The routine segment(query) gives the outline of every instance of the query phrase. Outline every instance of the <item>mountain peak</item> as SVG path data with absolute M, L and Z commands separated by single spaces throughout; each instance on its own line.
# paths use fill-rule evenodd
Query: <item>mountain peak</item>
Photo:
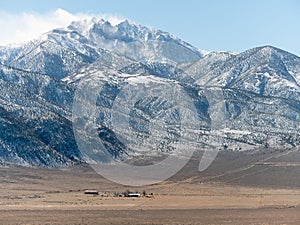
M 110 21 L 96 18 L 95 18 L 72 22 L 68 28 L 69 32 L 75 31 L 84 37 L 95 46 L 124 55 L 138 61 L 148 61 L 177 62 L 182 62 L 194 61 L 202 57 L 206 52 L 198 49 L 170 34 L 161 30 L 153 29 L 137 24 L 127 20 L 120 21 L 118 24 L 112 24 Z M 169 48 L 176 49 L 174 52 Z M 179 60 L 179 53 L 181 60 Z M 162 56 L 162 52 L 164 52 Z
M 276 53 L 280 52 L 280 53 L 284 52 L 283 50 L 270 45 L 268 45 L 264 46 L 258 47 L 259 51 L 266 53 Z
M 299 58 L 298 56 L 284 50 L 273 46 L 271 45 L 264 45 L 266 46 L 261 46 L 250 49 L 244 52 L 247 53 L 256 53 L 267 56 L 267 55 L 270 56 L 273 54 L 282 56 L 286 55 L 295 57 Z M 243 54 L 242 52 L 241 54 Z
M 129 26 L 133 24 L 134 23 L 129 22 L 129 20 L 125 19 L 125 20 L 120 22 L 118 25 L 121 26 L 119 25 L 124 26 Z

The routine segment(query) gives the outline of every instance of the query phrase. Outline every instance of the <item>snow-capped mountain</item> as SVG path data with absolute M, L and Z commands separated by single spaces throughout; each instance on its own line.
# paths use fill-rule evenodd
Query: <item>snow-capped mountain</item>
M 89 83 L 93 91 L 93 82 L 102 87 L 96 102 L 97 110 L 97 137 L 115 159 L 125 160 L 139 158 L 164 156 L 175 151 L 171 145 L 178 142 L 179 134 L 183 134 L 184 139 L 195 143 L 196 148 L 217 148 L 223 150 L 244 151 L 256 148 L 280 148 L 293 147 L 299 145 L 300 119 L 300 57 L 270 46 L 258 47 L 241 53 L 219 52 L 206 52 L 198 49 L 166 32 L 148 28 L 126 20 L 114 26 L 107 21 L 95 18 L 71 23 L 68 27 L 55 29 L 44 34 L 39 38 L 19 47 L 0 47 L 0 109 L 1 113 L 0 120 L 1 131 L 0 136 L 0 163 L 7 164 L 50 166 L 59 166 L 86 160 L 95 160 L 95 154 L 85 156 L 79 151 L 73 131 L 79 133 L 83 141 L 89 140 L 89 133 L 83 131 L 87 126 L 73 128 L 73 122 L 77 119 L 76 110 L 74 115 L 74 97 L 84 81 Z M 145 94 L 148 87 L 171 87 L 165 93 L 171 93 L 172 87 L 178 87 L 188 96 L 168 97 L 189 100 L 190 106 L 177 107 L 175 102 L 170 101 L 164 97 L 164 91 L 159 97 L 147 96 L 136 101 L 132 109 L 119 99 L 125 86 L 133 98 L 138 86 L 145 88 Z M 128 126 L 115 131 L 111 120 L 113 110 L 127 112 L 124 118 L 128 122 Z M 197 122 L 188 127 L 182 128 L 181 119 L 190 113 L 195 109 Z M 215 117 L 212 113 L 214 93 L 218 93 L 223 108 Z M 150 124 L 163 118 L 167 120 L 165 124 L 155 123 L 155 128 Z M 141 149 L 131 149 L 130 143 L 140 144 Z M 95 104 L 86 100 L 87 107 Z M 121 132 L 123 139 L 118 136 Z
M 290 71 L 296 71 L 293 75 L 289 72 L 286 65 L 291 65 L 290 60 L 296 62 L 299 58 L 291 54 L 272 47 L 266 46 L 257 49 L 253 49 L 240 54 L 220 53 L 209 53 L 198 61 L 191 64 L 186 64 L 175 66 L 157 63 L 153 64 L 133 63 L 119 70 L 102 71 L 98 64 L 89 65 L 76 75 L 68 77 L 70 83 L 75 82 L 84 77 L 88 79 L 98 77 L 103 88 L 99 102 L 101 118 L 98 124 L 101 133 L 100 137 L 110 151 L 114 156 L 129 158 L 137 155 L 150 156 L 155 152 L 159 155 L 163 153 L 170 143 L 140 154 L 133 150 L 124 148 L 121 142 L 117 142 L 111 122 L 111 112 L 123 86 L 129 86 L 128 90 L 134 89 L 137 84 L 142 85 L 152 83 L 152 87 L 163 83 L 181 86 L 193 101 L 198 117 L 198 124 L 188 128 L 187 136 L 197 136 L 192 139 L 198 148 L 217 148 L 223 150 L 244 151 L 259 148 L 283 148 L 294 147 L 299 144 L 300 113 L 299 88 L 296 80 L 297 74 L 297 62 L 295 67 L 289 66 Z M 128 126 L 121 128 L 118 132 L 125 136 L 126 142 L 133 143 L 143 135 L 148 137 L 137 143 L 145 148 L 149 134 L 149 121 L 153 120 L 153 112 L 167 110 L 161 107 L 166 99 L 163 96 L 160 100 L 146 96 L 144 105 L 138 107 L 138 112 L 133 112 L 123 118 L 132 122 Z M 209 111 L 210 106 L 213 102 L 214 98 L 218 98 L 223 104 L 224 109 L 219 112 L 217 118 L 213 118 Z M 232 76 L 227 70 L 237 76 L 236 81 L 228 85 L 227 80 L 232 81 L 228 77 Z M 151 132 L 163 137 L 163 132 L 158 132 L 166 128 L 157 126 L 159 130 Z M 256 76 L 265 75 L 267 80 L 262 84 L 261 80 Z M 163 116 L 167 118 L 173 118 L 174 110 Z M 208 82 L 204 71 L 209 72 L 212 79 Z M 86 141 L 89 135 L 81 132 L 81 138 Z M 132 136 L 128 128 L 136 131 L 136 136 Z M 121 108 L 126 112 L 130 111 L 125 104 Z M 172 130 L 172 134 L 181 132 L 179 130 Z M 220 117 L 222 121 L 217 121 L 213 128 L 214 120 L 218 120 Z M 210 94 L 219 93 L 216 97 Z M 173 126 L 178 125 L 175 119 Z M 164 134 L 171 139 L 170 134 Z M 208 137 L 213 136 L 213 142 Z M 121 151 L 115 152 L 116 148 Z M 184 110 L 180 113 L 186 114 Z
M 86 20 L 72 23 L 68 28 L 71 31 L 78 32 L 89 40 L 93 42 L 93 45 L 98 46 L 119 54 L 124 55 L 136 61 L 151 62 L 156 61 L 172 63 L 195 61 L 204 55 L 207 51 L 200 50 L 170 34 L 169 33 L 154 29 L 150 29 L 146 27 L 132 23 L 126 20 L 114 26 L 107 21 L 94 18 L 91 20 Z
M 113 27 L 108 21 L 100 19 L 94 18 L 74 22 L 66 28 L 58 28 L 44 34 L 39 38 L 28 43 L 18 48 L 1 48 L 0 61 L 3 64 L 22 69 L 46 74 L 56 78 L 61 79 L 76 71 L 83 66 L 94 62 L 101 59 L 111 52 L 120 55 L 122 55 L 137 61 L 150 62 L 156 61 L 174 63 L 195 61 L 202 57 L 205 51 L 200 50 L 177 38 L 165 32 L 130 23 L 126 20 Z

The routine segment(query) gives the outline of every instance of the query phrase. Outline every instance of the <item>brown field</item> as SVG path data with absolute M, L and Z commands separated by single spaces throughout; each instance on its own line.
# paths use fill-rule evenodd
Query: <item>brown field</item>
M 275 188 L 260 188 L 248 187 L 218 183 L 191 183 L 187 180 L 178 182 L 170 181 L 146 187 L 132 188 L 117 185 L 106 180 L 89 170 L 82 171 L 66 170 L 29 169 L 11 168 L 9 169 L 1 169 L 0 224 L 300 224 L 300 189 Z M 122 192 L 128 189 L 141 192 L 145 189 L 147 193 L 154 192 L 154 198 L 141 197 L 137 198 L 113 197 L 114 192 Z M 85 189 L 95 189 L 99 190 L 99 195 L 95 196 L 83 194 Z
M 179 173 L 167 181 L 157 184 L 144 187 L 128 187 L 116 184 L 106 180 L 86 166 L 76 166 L 66 169 L 0 168 L 0 224 L 300 224 L 300 165 L 296 162 L 288 162 L 287 154 L 267 160 L 262 160 L 256 156 L 227 154 L 221 154 L 215 163 L 205 172 L 196 174 L 194 168 L 197 163 L 192 161 Z M 121 193 L 127 190 L 154 193 L 154 198 L 141 197 L 137 198 L 115 197 L 115 193 Z M 84 189 L 95 189 L 99 191 L 99 195 L 93 196 L 84 194 Z M 298 153 L 293 152 L 290 158 L 295 159 Z M 245 163 L 239 166 L 240 161 Z

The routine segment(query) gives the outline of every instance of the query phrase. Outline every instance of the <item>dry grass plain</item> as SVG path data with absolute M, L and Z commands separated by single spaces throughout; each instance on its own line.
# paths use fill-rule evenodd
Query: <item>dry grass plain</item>
M 0 168 L 0 224 L 300 224 L 300 189 L 294 188 L 253 187 L 222 182 L 197 182 L 198 176 L 178 181 L 171 180 L 158 184 L 135 188 L 119 185 L 106 180 L 87 167 L 74 167 L 67 169 L 40 169 L 18 168 Z M 153 192 L 155 198 L 148 198 L 144 197 L 138 198 L 112 197 L 115 192 L 120 193 L 127 190 Z M 100 192 L 98 196 L 84 195 L 84 189 L 96 189 Z
M 300 224 L 300 150 L 271 150 L 264 150 L 241 153 L 228 152 L 224 153 L 220 152 L 212 165 L 202 173 L 196 170 L 199 162 L 199 155 L 194 157 L 179 173 L 162 183 L 141 187 L 132 188 L 113 183 L 103 178 L 87 166 L 75 166 L 64 169 L 18 168 L 0 168 L 0 224 L 54 224 L 58 225 L 91 224 L 205 224 Z M 114 193 L 121 193 L 127 190 L 154 193 L 154 198 L 136 198 L 114 197 Z M 85 189 L 95 189 L 99 191 L 99 195 L 93 196 L 83 194 Z

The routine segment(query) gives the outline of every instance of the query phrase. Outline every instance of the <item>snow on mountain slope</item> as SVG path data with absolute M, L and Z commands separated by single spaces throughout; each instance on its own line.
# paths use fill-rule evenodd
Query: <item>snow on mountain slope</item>
M 148 156 L 162 156 L 175 150 L 168 144 L 178 142 L 178 134 L 182 132 L 191 139 L 198 148 L 217 148 L 223 150 L 244 151 L 254 148 L 287 148 L 299 145 L 300 119 L 300 58 L 294 55 L 271 46 L 258 47 L 238 54 L 226 52 L 204 52 L 167 33 L 125 21 L 113 26 L 109 22 L 94 18 L 89 20 L 75 21 L 66 28 L 55 29 L 20 47 L 0 47 L 0 124 L 1 128 L 0 139 L 0 163 L 47 166 L 59 166 L 82 161 L 82 156 L 78 149 L 72 128 L 72 109 L 75 91 L 83 80 L 88 81 L 93 85 L 93 79 L 99 79 L 103 89 L 98 91 L 100 96 L 97 102 L 99 113 L 97 120 L 97 135 L 115 158 L 123 160 Z M 137 102 L 131 110 L 126 104 L 120 104 L 118 109 L 123 109 L 130 113 L 126 117 L 130 122 L 129 126 L 120 130 L 127 141 L 147 144 L 150 150 L 146 152 L 142 149 L 132 151 L 115 133 L 110 121 L 111 111 L 124 86 L 135 88 L 141 85 L 146 91 L 150 84 L 156 88 L 163 84 L 168 87 L 179 86 L 191 100 L 191 108 L 195 107 L 197 120 L 192 129 L 178 129 L 180 114 L 174 103 L 163 96 L 156 97 L 146 96 Z M 215 128 L 212 108 L 215 92 L 220 94 L 224 107 L 217 113 L 220 118 Z M 151 134 L 151 122 L 165 117 L 169 123 L 157 125 Z M 151 135 L 155 137 L 163 137 L 163 141 L 158 142 L 151 146 L 148 141 Z M 183 111 L 183 115 L 187 114 L 188 105 Z M 88 134 L 81 133 L 83 137 L 88 139 Z M 137 136 L 129 136 L 133 130 Z
M 80 160 L 80 156 L 73 135 L 72 128 L 70 104 L 72 101 L 72 96 L 73 90 L 63 83 L 42 74 L 26 72 L 21 70 L 17 70 L 10 67 L 0 66 L 0 115 L 0 124 L 1 128 L 0 137 L 0 152 L 2 164 L 11 164 L 41 166 L 53 167 L 62 166 Z
M 259 94 L 299 99 L 299 79 L 300 73 L 299 68 L 300 62 L 300 58 L 287 52 L 281 50 L 270 46 L 263 46 L 265 47 L 254 48 L 239 54 L 230 56 L 215 68 L 211 68 L 207 73 L 201 76 L 197 82 L 199 85 L 214 86 L 220 86 L 228 88 L 236 88 L 253 92 Z
M 55 29 L 22 46 L 14 47 L 0 47 L 1 75 L 1 121 L 2 130 L 0 139 L 1 147 L 1 162 L 10 164 L 52 166 L 58 166 L 82 160 L 74 138 L 71 117 L 71 110 L 76 82 L 89 71 L 89 65 L 93 63 L 97 66 L 97 70 L 125 70 L 129 69 L 128 65 L 140 64 L 134 60 L 122 55 L 110 46 L 112 42 L 127 46 L 127 37 L 131 36 L 133 45 L 128 44 L 128 49 L 135 48 L 135 42 L 145 42 L 145 37 L 156 35 L 153 39 L 157 47 L 161 44 L 161 52 L 172 52 L 173 45 L 180 45 L 179 51 L 183 52 L 187 59 L 177 58 L 181 60 L 190 60 L 190 55 L 196 59 L 202 56 L 200 51 L 186 43 L 164 32 L 153 30 L 137 25 L 132 24 L 127 21 L 114 27 L 102 20 L 92 19 L 88 21 L 75 22 L 67 28 Z M 164 54 L 154 60 L 152 56 L 157 54 L 154 47 L 147 50 L 143 56 L 143 60 L 150 61 L 160 60 L 174 63 L 172 55 Z M 162 76 L 167 76 L 169 65 L 159 66 L 151 66 L 151 70 Z M 108 29 L 114 29 L 118 32 L 113 34 Z M 174 43 L 170 46 L 166 46 L 167 42 Z M 111 42 L 106 38 L 111 35 Z
M 184 71 L 191 76 L 192 76 L 195 81 L 199 80 L 199 81 L 203 80 L 205 76 L 218 67 L 229 58 L 234 55 L 236 55 L 234 53 L 226 52 L 212 52 L 207 54 L 202 58 L 196 61 L 187 63 L 183 63 L 178 66 Z
M 299 145 L 300 111 L 299 93 L 297 83 L 294 78 L 285 68 L 285 64 L 277 54 L 283 53 L 275 48 L 273 53 L 273 48 L 269 47 L 256 48 L 240 54 L 220 53 L 210 53 L 196 62 L 175 66 L 157 63 L 153 64 L 132 63 L 118 70 L 108 70 L 102 73 L 102 68 L 95 63 L 88 66 L 79 73 L 72 76 L 75 83 L 88 79 L 92 85 L 94 79 L 100 71 L 102 85 L 104 89 L 99 107 L 101 118 L 98 125 L 100 130 L 105 129 L 101 134 L 101 139 L 111 151 L 115 148 L 123 151 L 112 153 L 117 157 L 132 157 L 132 153 L 136 157 L 137 152 L 124 147 L 121 142 L 116 141 L 113 130 L 110 126 L 110 115 L 115 100 L 124 86 L 135 86 L 139 84 L 143 87 L 143 83 L 151 81 L 154 86 L 159 86 L 161 82 L 180 85 L 192 100 L 196 108 L 198 116 L 198 125 L 189 136 L 198 136 L 194 140 L 199 149 L 216 148 L 224 150 L 243 151 L 250 150 L 254 148 L 287 148 Z M 145 105 L 140 106 L 143 110 L 139 110 L 138 115 L 129 115 L 132 122 L 130 129 L 136 129 L 140 142 L 147 141 L 147 136 L 143 139 L 151 120 L 149 116 L 153 111 L 157 111 L 157 107 L 164 104 L 165 99 L 161 99 L 154 103 L 145 96 Z M 214 92 L 220 92 L 222 96 L 219 100 L 224 103 L 224 109 L 217 115 L 222 118 L 217 127 L 212 128 L 213 118 L 209 111 L 211 102 Z M 259 80 L 257 76 L 263 71 L 263 76 L 268 76 L 266 71 L 273 74 L 275 80 L 257 90 Z M 199 78 L 198 82 L 205 81 L 205 77 L 214 78 L 207 85 L 196 84 L 194 78 Z M 225 80 L 230 72 L 237 76 L 235 80 L 230 83 Z M 143 157 L 156 151 L 137 154 Z M 289 58 L 298 59 L 294 56 L 284 53 Z M 123 129 L 121 133 L 126 135 L 129 130 Z M 127 134 L 126 139 L 134 142 L 137 138 L 130 139 Z M 155 132 L 159 136 L 164 136 L 159 130 Z M 160 78 L 154 81 L 152 77 Z M 295 69 L 292 65 L 289 69 Z M 139 124 L 138 128 L 133 124 Z M 133 80 L 140 81 L 132 83 Z M 81 132 L 81 137 L 85 136 Z M 210 77 L 205 73 L 209 73 Z M 124 105 L 124 109 L 128 106 Z

